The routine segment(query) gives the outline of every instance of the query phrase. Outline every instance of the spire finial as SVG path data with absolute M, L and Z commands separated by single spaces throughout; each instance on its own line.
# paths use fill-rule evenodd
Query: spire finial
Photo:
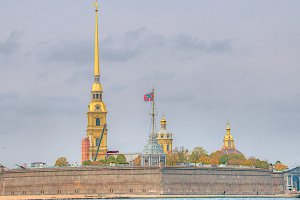
M 98 1 L 97 0 L 94 2 L 95 10 L 96 11 L 98 11 Z
M 95 27 L 94 50 L 94 73 L 95 81 L 99 82 L 100 73 L 99 56 L 99 51 L 98 34 L 98 1 L 96 0 L 94 4 L 95 8 L 96 15 L 95 18 Z
M 226 129 L 229 130 L 230 130 L 230 123 L 228 119 L 226 126 Z

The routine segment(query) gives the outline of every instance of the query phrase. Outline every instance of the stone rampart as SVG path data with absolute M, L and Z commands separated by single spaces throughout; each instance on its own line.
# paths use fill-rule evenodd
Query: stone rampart
M 275 175 L 268 170 L 252 169 L 228 168 L 171 168 L 163 170 L 162 187 L 163 185 L 163 194 L 191 194 L 214 195 L 226 194 L 231 195 L 268 195 L 284 193 L 283 186 L 283 178 L 282 174 L 277 174 Z
M 64 168 L 42 169 L 18 170 L 6 170 L 2 172 L 0 182 L 0 195 L 54 195 L 65 194 L 69 195 L 78 194 L 129 195 L 169 195 L 176 194 L 180 195 L 189 194 L 222 194 L 225 190 L 225 194 L 238 194 L 245 195 L 252 194 L 256 195 L 284 193 L 283 186 L 284 183 L 282 174 L 274 174 L 267 170 L 249 169 L 211 168 L 135 168 L 113 167 L 82 167 L 78 168 Z

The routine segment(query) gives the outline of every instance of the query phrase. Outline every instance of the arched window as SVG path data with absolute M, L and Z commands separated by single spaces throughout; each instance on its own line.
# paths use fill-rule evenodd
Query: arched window
M 98 118 L 96 118 L 96 126 L 100 126 L 100 119 Z
M 93 94 L 93 99 L 95 99 L 95 94 Z
M 99 94 L 96 94 L 96 98 L 98 99 L 99 98 Z
M 170 151 L 170 147 L 168 143 L 167 147 L 167 151 Z

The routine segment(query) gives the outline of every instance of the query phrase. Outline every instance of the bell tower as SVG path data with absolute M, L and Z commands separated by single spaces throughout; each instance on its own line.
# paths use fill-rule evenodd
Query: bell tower
M 106 106 L 102 99 L 103 95 L 103 89 L 100 80 L 100 68 L 99 55 L 98 32 L 98 4 L 96 0 L 95 5 L 95 21 L 94 56 L 94 81 L 92 85 L 91 95 L 91 99 L 88 108 L 87 116 L 88 120 L 87 131 L 86 129 L 87 138 L 85 139 L 86 143 L 86 147 L 85 158 L 92 161 L 104 159 L 107 153 L 107 132 L 106 117 L 107 113 Z
M 226 127 L 226 135 L 225 135 L 223 140 L 224 144 L 223 149 L 235 149 L 234 139 L 233 138 L 231 134 L 231 130 L 230 125 L 228 120 Z
M 167 122 L 164 115 L 163 114 L 161 121 L 160 120 L 161 129 L 157 132 L 156 137 L 158 142 L 161 146 L 164 151 L 165 154 L 171 154 L 172 152 L 172 148 L 173 138 L 171 133 L 167 131 L 166 124 L 167 126 Z

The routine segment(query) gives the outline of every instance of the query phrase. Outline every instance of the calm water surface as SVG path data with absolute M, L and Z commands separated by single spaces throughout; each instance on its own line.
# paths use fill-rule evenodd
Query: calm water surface
M 258 200 L 290 200 L 288 199 L 295 200 L 300 200 L 299 198 L 238 198 L 240 197 L 232 198 L 228 198 L 225 197 L 221 198 L 153 198 L 153 200 L 198 200 L 196 199 L 203 200 L 253 200 L 251 199 Z M 140 199 L 136 198 L 132 199 L 128 198 L 128 200 L 146 200 L 144 199 Z M 116 199 L 106 199 L 109 200 L 118 200 Z M 84 200 L 89 200 L 87 199 L 81 199 Z M 151 197 L 150 199 L 152 199 Z

